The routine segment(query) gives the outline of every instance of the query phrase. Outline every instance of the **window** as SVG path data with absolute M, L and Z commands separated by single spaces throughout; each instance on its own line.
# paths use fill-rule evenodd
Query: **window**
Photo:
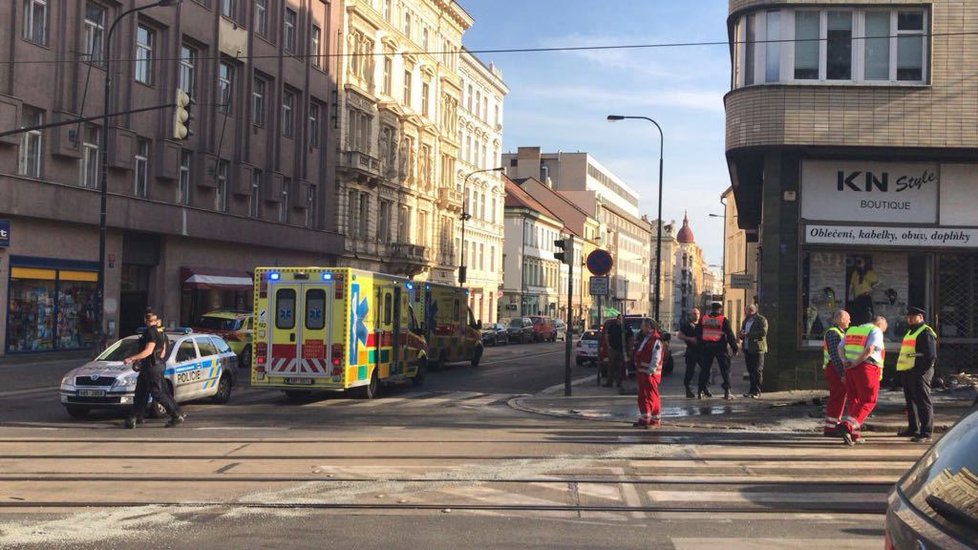
M 496 223 L 497 200 L 495 196 L 494 196 L 491 201 L 490 221 L 494 224 Z
M 321 109 L 318 103 L 314 102 L 310 103 L 308 120 L 309 122 L 309 134 L 308 138 L 309 146 L 313 148 L 318 148 L 320 143 L 321 121 Z
M 264 37 L 268 37 L 268 0 L 255 0 L 254 9 L 254 25 L 256 34 Z
M 222 61 L 219 66 L 219 82 L 218 91 L 219 101 L 218 110 L 223 113 L 230 113 L 232 106 L 232 94 L 234 74 L 234 67 L 228 63 Z
M 429 116 L 430 91 L 430 84 L 426 81 L 422 83 L 421 94 L 421 112 L 423 116 Z
M 326 291 L 322 289 L 309 289 L 306 292 L 305 306 L 306 304 L 305 327 L 311 330 L 322 330 L 325 326 Z
M 289 191 L 292 186 L 292 178 L 284 178 L 281 194 L 281 200 L 279 204 L 279 208 L 278 221 L 281 223 L 288 223 L 289 219 Z
M 830 80 L 852 80 L 852 12 L 844 11 L 830 11 L 827 15 L 826 77 Z
M 42 45 L 46 44 L 47 36 L 47 0 L 24 0 L 24 39 Z
M 359 194 L 359 192 L 355 190 L 349 190 L 347 200 L 348 201 L 347 208 L 348 213 L 347 226 L 347 232 L 350 237 L 358 237 L 358 226 L 357 209 Z
M 296 48 L 296 38 L 297 14 L 293 9 L 286 8 L 285 12 L 283 38 L 284 48 L 286 52 L 294 53 Z
M 181 342 L 177 350 L 176 359 L 175 359 L 177 363 L 196 360 L 198 356 L 197 354 L 197 350 L 192 339 L 188 339 Z
M 282 113 L 281 112 L 282 119 L 282 134 L 286 137 L 293 137 L 294 133 L 294 119 L 295 93 L 287 90 L 283 92 Z
M 261 127 L 265 125 L 265 106 L 266 82 L 263 78 L 255 76 L 253 84 L 252 103 L 252 124 Z
M 249 216 L 253 218 L 261 218 L 261 184 L 263 176 L 262 170 L 255 168 L 252 173 L 251 184 L 251 190 L 249 202 Z
M 388 96 L 392 95 L 392 77 L 393 59 L 389 56 L 384 56 L 382 89 L 382 93 Z
M 776 82 L 780 80 L 780 49 L 781 45 L 780 41 L 780 12 L 775 11 L 767 12 L 765 39 L 767 40 L 766 47 L 765 82 Z
M 819 25 L 820 13 L 813 11 L 800 11 L 795 13 L 795 58 L 794 75 L 795 79 L 819 79 Z
M 295 325 L 295 317 L 296 293 L 294 289 L 281 288 L 277 290 L 275 295 L 276 303 L 276 328 L 279 329 L 291 330 Z
M 360 193 L 359 198 L 359 209 L 358 218 L 359 226 L 358 233 L 360 237 L 366 239 L 368 234 L 368 224 L 370 196 L 366 193 Z
M 149 140 L 139 139 L 137 141 L 136 152 L 134 156 L 134 196 L 146 198 L 148 195 L 148 180 Z
M 304 223 L 305 227 L 312 228 L 316 226 L 317 189 L 315 185 L 310 185 L 307 190 L 305 217 L 305 221 Z
M 422 50 L 427 52 L 429 45 L 429 31 L 427 27 L 422 28 Z
M 347 110 L 349 122 L 347 132 L 347 145 L 349 149 L 365 153 L 369 153 L 370 149 L 369 137 L 371 132 L 372 120 L 370 116 L 366 112 L 351 108 Z
M 82 186 L 90 188 L 97 188 L 99 185 L 99 154 L 100 132 L 99 128 L 91 124 L 86 124 L 83 134 L 81 168 L 81 179 Z
M 403 102 L 404 105 L 410 107 L 412 103 L 412 71 L 404 71 Z
M 93 2 L 87 2 L 84 26 L 85 55 L 87 55 L 90 62 L 100 65 L 104 64 L 104 42 L 106 10 L 101 6 Z
M 234 19 L 236 10 L 236 0 L 221 0 L 221 14 L 226 17 Z
M 181 46 L 180 65 L 179 82 L 178 87 L 187 93 L 190 97 L 194 97 L 195 93 L 196 75 L 196 63 L 198 56 L 197 50 L 187 45 Z
M 322 66 L 321 50 L 321 30 L 317 25 L 312 25 L 310 39 L 310 51 L 311 61 L 313 66 L 319 68 Z
M 924 31 L 924 14 L 918 11 L 906 12 L 897 12 L 897 52 L 896 79 L 900 81 L 923 81 Z
M 42 130 L 30 130 L 22 134 L 18 163 L 18 174 L 35 178 L 40 178 L 41 170 L 42 146 Z M 43 111 L 24 106 L 23 111 L 23 127 L 34 127 L 44 124 Z
M 864 79 L 869 80 L 889 80 L 889 42 L 891 13 L 887 12 L 868 12 L 865 16 L 865 34 L 867 38 L 864 42 Z
M 193 155 L 192 151 L 182 150 L 180 160 L 178 193 L 177 202 L 184 205 L 189 205 L 191 201 L 190 193 L 191 189 L 191 170 Z
M 217 167 L 217 177 L 215 193 L 215 210 L 222 212 L 226 212 L 228 208 L 229 175 L 230 161 L 226 160 L 219 160 Z
M 143 25 L 138 25 L 136 34 L 135 81 L 152 86 L 153 82 L 152 74 L 153 72 L 153 51 L 155 39 L 155 31 Z
M 403 31 L 405 36 L 409 39 L 411 39 L 412 22 L 412 18 L 411 13 L 405 10 L 404 17 L 404 24 Z
M 202 337 L 196 339 L 196 341 L 201 357 L 208 357 L 213 356 L 218 354 L 217 349 L 212 342 L 210 337 Z
M 391 21 L 392 15 L 392 0 L 383 0 L 383 16 L 386 21 Z
M 418 230 L 417 241 L 420 246 L 428 246 L 428 213 L 420 210 L 417 217 L 417 232 Z
M 393 214 L 393 205 L 392 201 L 381 199 L 379 202 L 379 210 L 377 236 L 379 241 L 387 243 L 391 242 L 391 226 L 390 221 Z

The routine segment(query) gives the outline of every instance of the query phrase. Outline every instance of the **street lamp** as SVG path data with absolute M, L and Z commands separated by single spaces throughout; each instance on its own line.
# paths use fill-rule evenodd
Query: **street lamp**
M 106 334 L 104 323 L 105 266 L 106 244 L 106 222 L 107 200 L 108 170 L 108 141 L 109 117 L 112 78 L 111 73 L 111 40 L 117 24 L 126 16 L 136 12 L 160 6 L 171 6 L 180 4 L 183 0 L 160 0 L 153 3 L 132 8 L 122 12 L 114 19 L 107 34 L 103 51 L 105 67 L 103 112 L 101 133 L 100 194 L 99 242 L 99 252 L 96 297 L 96 325 L 99 332 L 96 347 L 101 347 Z
M 661 264 L 662 216 L 662 201 L 663 167 L 664 135 L 660 126 L 656 121 L 651 118 L 643 116 L 607 115 L 607 121 L 616 121 L 628 119 L 638 119 L 645 120 L 652 123 L 657 129 L 660 135 L 660 145 L 659 168 L 657 222 L 656 245 L 656 270 L 655 291 L 653 315 L 656 322 L 659 322 L 660 304 L 661 294 L 660 290 L 661 280 Z
M 462 211 L 460 216 L 461 224 L 461 244 L 459 272 L 458 278 L 460 286 L 466 284 L 466 277 L 467 267 L 465 264 L 465 222 L 472 217 L 467 210 L 467 200 L 465 194 L 469 178 L 474 175 L 480 173 L 504 171 L 505 167 L 496 167 L 496 168 L 476 170 L 469 173 L 465 176 L 462 187 L 463 201 Z

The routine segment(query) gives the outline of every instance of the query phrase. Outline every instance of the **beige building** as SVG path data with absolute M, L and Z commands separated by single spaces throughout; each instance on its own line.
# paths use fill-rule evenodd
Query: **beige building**
M 661 324 L 664 330 L 674 330 L 673 323 L 675 318 L 674 305 L 675 286 L 673 282 L 675 274 L 675 252 L 677 244 L 676 235 L 676 224 L 674 220 L 667 223 L 663 222 L 662 229 L 661 249 L 660 314 Z M 649 267 L 649 290 L 650 300 L 654 301 L 656 277 L 656 262 L 655 253 L 657 245 L 656 236 L 658 230 L 657 221 L 643 216 L 643 220 L 649 224 L 651 234 L 650 247 L 652 258 Z
M 974 300 L 978 270 L 978 109 L 975 69 L 978 0 L 889 1 L 730 0 L 728 22 L 732 69 L 730 91 L 725 97 L 727 158 L 739 226 L 757 237 L 757 298 L 770 326 L 765 391 L 820 385 L 821 341 L 834 309 L 846 307 L 857 324 L 879 314 L 889 319 L 885 378 L 892 376 L 908 306 L 922 307 L 941 340 L 940 372 L 978 371 L 978 314 Z
M 737 223 L 738 216 L 732 188 L 728 188 L 721 197 L 724 207 L 724 236 L 723 261 L 724 277 L 722 287 L 724 298 L 725 310 L 737 327 L 743 319 L 745 306 L 756 303 L 757 242 L 750 242 L 748 232 L 740 228 Z
M 502 172 L 491 170 L 500 167 L 500 156 L 503 126 L 503 100 L 509 89 L 503 84 L 501 71 L 492 64 L 486 65 L 468 51 L 463 50 L 460 68 L 462 93 L 459 114 L 459 142 L 461 150 L 457 165 L 462 182 L 465 205 L 464 237 L 460 234 L 462 252 L 466 260 L 466 280 L 463 286 L 470 289 L 469 304 L 476 318 L 486 323 L 496 322 L 498 301 L 502 294 L 502 258 L 503 254 L 505 190 Z
M 344 236 L 342 264 L 367 269 L 408 275 L 439 282 L 456 283 L 460 256 L 460 218 L 463 206 L 463 174 L 457 162 L 459 155 L 459 108 L 461 100 L 461 37 L 474 20 L 456 3 L 436 0 L 344 0 L 342 67 L 338 72 L 340 141 L 337 167 L 338 211 L 333 228 Z
M 503 318 L 537 314 L 555 316 L 559 311 L 560 292 L 559 287 L 561 270 L 566 267 L 555 258 L 556 248 L 553 243 L 567 233 L 561 218 L 531 196 L 513 181 L 507 178 L 505 206 L 504 293 L 498 317 Z

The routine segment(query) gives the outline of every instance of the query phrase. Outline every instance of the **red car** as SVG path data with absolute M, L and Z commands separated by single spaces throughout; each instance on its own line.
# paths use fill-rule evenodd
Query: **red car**
M 551 317 L 535 315 L 531 315 L 530 318 L 533 324 L 533 340 L 536 342 L 555 342 L 557 333 L 555 328 L 553 319 Z

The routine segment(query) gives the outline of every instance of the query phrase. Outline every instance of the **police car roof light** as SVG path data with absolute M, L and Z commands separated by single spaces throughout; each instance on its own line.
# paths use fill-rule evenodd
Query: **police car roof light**
M 268 279 L 271 280 L 275 281 L 280 280 L 281 274 L 277 272 L 270 272 L 268 275 Z

